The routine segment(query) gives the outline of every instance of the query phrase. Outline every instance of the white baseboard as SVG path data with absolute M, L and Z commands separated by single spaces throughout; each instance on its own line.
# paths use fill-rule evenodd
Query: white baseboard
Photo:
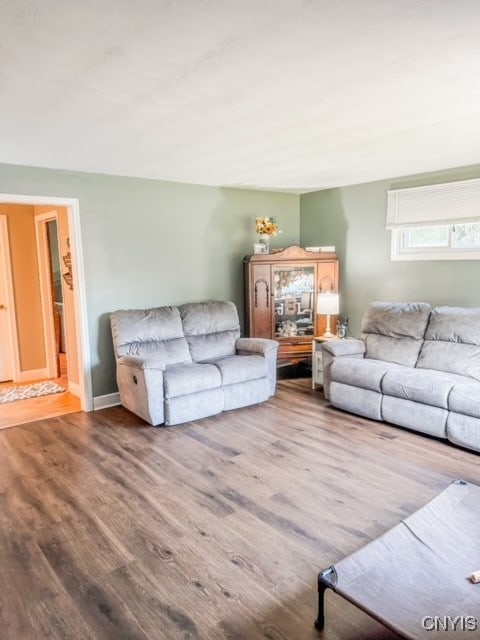
M 19 382 L 30 381 L 48 378 L 48 371 L 46 367 L 41 369 L 20 371 L 18 378 L 15 382 Z
M 93 397 L 93 409 L 98 410 L 110 407 L 117 406 L 121 404 L 120 400 L 120 396 L 118 392 L 114 393 Z

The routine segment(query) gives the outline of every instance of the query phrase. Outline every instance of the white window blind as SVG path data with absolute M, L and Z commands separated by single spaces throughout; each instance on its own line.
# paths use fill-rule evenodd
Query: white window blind
M 387 191 L 387 218 L 386 229 L 405 227 L 444 225 L 459 223 L 480 222 L 480 178 L 426 186 L 391 190 Z

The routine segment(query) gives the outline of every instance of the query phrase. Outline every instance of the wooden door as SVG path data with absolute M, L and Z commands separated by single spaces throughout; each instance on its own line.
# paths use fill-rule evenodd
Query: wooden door
M 9 287 L 11 286 L 11 278 L 10 255 L 8 237 L 6 216 L 2 215 L 0 218 L 0 382 L 12 380 L 14 376 L 13 347 L 13 337 L 11 329 L 11 319 L 13 311 L 10 307 Z

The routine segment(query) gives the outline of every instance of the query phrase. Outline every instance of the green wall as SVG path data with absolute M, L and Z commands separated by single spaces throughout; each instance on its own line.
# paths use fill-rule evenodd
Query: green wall
M 480 177 L 480 165 L 466 167 L 326 190 L 302 195 L 300 201 L 301 214 L 300 239 L 302 245 L 335 245 L 340 262 L 341 313 L 349 318 L 351 335 L 360 335 L 361 318 L 367 304 L 374 300 L 397 301 L 424 301 L 434 305 L 446 304 L 464 306 L 480 306 L 480 261 L 474 260 L 421 261 L 403 262 L 390 260 L 390 246 L 391 232 L 385 229 L 387 189 L 409 187 Z
M 119 308 L 141 308 L 209 299 L 230 299 L 237 303 L 240 315 L 243 320 L 243 281 L 242 258 L 251 252 L 256 238 L 253 219 L 257 216 L 275 215 L 284 233 L 273 240 L 272 247 L 299 243 L 299 196 L 291 194 L 221 188 L 75 172 L 61 171 L 0 164 L 0 193 L 79 198 L 91 352 L 93 392 L 95 397 L 116 391 L 115 372 L 108 313 Z
M 243 320 L 243 285 L 242 258 L 249 253 L 256 238 L 253 220 L 256 216 L 275 215 L 284 234 L 272 240 L 272 247 L 295 245 L 335 245 L 340 259 L 341 279 L 341 313 L 349 317 L 352 335 L 359 335 L 361 317 L 367 303 L 373 300 L 422 300 L 430 303 L 480 306 L 480 296 L 477 283 L 480 278 L 480 261 L 436 261 L 390 262 L 390 232 L 385 230 L 386 193 L 389 189 L 480 177 L 480 165 L 338 188 L 302 195 L 213 187 L 0 164 L 0 193 L 79 198 L 83 248 L 94 397 L 116 391 L 115 372 L 108 313 L 117 308 L 138 308 L 214 298 L 235 300 Z

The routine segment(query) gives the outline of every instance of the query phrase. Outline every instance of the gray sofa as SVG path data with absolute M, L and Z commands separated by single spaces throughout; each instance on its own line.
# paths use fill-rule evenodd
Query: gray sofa
M 224 410 L 234 409 L 265 401 L 276 391 L 276 360 L 278 343 L 272 340 L 248 338 L 241 338 L 237 309 L 232 302 L 209 301 L 205 302 L 138 310 L 117 310 L 110 315 L 117 370 L 117 381 L 121 402 L 125 407 L 154 426 L 161 424 L 172 425 L 216 414 Z
M 324 391 L 332 406 L 376 420 L 381 420 L 439 437 L 475 451 L 480 451 L 480 308 L 443 307 L 432 308 L 426 303 L 397 303 L 375 302 L 368 306 L 362 322 L 362 338 L 326 342 L 322 345 L 324 366 Z

